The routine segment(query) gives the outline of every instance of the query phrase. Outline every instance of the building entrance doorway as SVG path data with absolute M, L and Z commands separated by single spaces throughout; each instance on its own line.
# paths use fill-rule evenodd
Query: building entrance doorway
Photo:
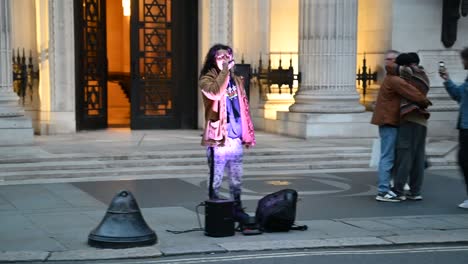
M 130 59 L 130 22 L 131 10 L 130 1 L 114 0 L 106 0 L 106 29 L 108 70 L 107 91 L 108 127 L 130 127 L 131 114 L 130 93 L 131 84 L 130 75 L 131 68 Z
M 77 129 L 97 129 L 111 127 L 129 127 L 133 129 L 163 129 L 196 128 L 197 112 L 197 56 L 198 1 L 169 0 L 75 0 L 76 58 L 76 97 Z

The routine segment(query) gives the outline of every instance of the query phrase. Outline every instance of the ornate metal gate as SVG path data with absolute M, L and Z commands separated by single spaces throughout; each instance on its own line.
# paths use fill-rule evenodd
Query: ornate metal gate
M 76 91 L 77 115 L 76 117 L 78 129 L 95 129 L 107 127 L 107 64 L 106 41 L 106 23 L 105 0 L 75 0 L 75 34 L 77 40 L 75 49 L 76 53 Z
M 196 70 L 197 46 L 196 42 L 197 6 L 197 1 L 171 0 L 138 0 L 132 2 L 131 33 L 131 76 L 132 80 L 131 89 L 131 129 L 166 128 L 194 128 L 196 116 Z
M 196 128 L 197 118 L 197 60 L 198 0 L 131 0 L 131 26 L 130 31 L 131 55 L 131 129 L 168 128 Z M 78 129 L 98 129 L 107 127 L 107 86 L 108 72 L 106 37 L 106 0 L 75 0 L 75 32 L 76 44 L 75 48 L 76 66 L 76 117 Z

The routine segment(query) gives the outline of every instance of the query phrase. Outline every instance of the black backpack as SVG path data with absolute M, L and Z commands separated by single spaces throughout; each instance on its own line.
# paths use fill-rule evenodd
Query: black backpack
M 290 189 L 284 189 L 267 195 L 258 201 L 256 212 L 256 221 L 260 228 L 262 230 L 266 232 L 285 232 L 291 230 L 306 230 L 308 226 L 298 226 L 294 225 L 296 214 L 296 205 L 298 197 L 297 191 Z

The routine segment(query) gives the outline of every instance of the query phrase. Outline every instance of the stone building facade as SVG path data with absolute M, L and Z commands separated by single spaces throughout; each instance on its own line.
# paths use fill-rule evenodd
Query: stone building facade
M 267 87 L 265 80 L 253 77 L 250 84 L 250 102 L 256 129 L 304 138 L 337 137 L 377 137 L 377 129 L 369 124 L 373 102 L 385 73 L 382 67 L 384 52 L 389 49 L 418 52 L 432 82 L 429 96 L 433 103 L 428 136 L 454 136 L 457 105 L 448 97 L 437 74 L 438 61 L 444 60 L 454 80 L 461 81 L 467 76 L 462 68 L 458 53 L 468 42 L 468 18 L 459 18 L 455 43 L 448 48 L 441 42 L 443 10 L 443 0 L 290 0 L 194 0 L 188 4 L 179 0 L 130 0 L 3 0 L 0 4 L 0 144 L 29 144 L 32 140 L 32 134 L 50 134 L 73 133 L 85 129 L 99 129 L 117 126 L 132 129 L 157 129 L 161 128 L 194 129 L 203 126 L 203 108 L 197 88 L 198 73 L 209 47 L 217 42 L 233 46 L 237 62 L 242 61 L 257 70 L 261 57 L 264 69 L 270 59 L 272 68 L 293 65 L 295 73 L 301 73 L 301 82 L 294 81 L 293 89 L 280 93 L 278 86 Z M 13 92 L 12 53 L 24 49 L 29 54 L 40 77 L 33 80 L 34 87 L 25 98 L 20 98 Z M 364 56 L 368 67 L 379 76 L 376 81 L 369 83 L 365 95 L 361 83 L 356 83 L 356 73 L 362 66 Z M 129 92 L 125 100 L 122 90 Z

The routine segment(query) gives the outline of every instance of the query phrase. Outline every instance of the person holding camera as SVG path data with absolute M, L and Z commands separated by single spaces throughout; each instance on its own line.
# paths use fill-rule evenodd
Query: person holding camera
M 442 61 L 439 70 L 439 75 L 444 81 L 444 86 L 451 98 L 459 103 L 459 113 L 457 127 L 459 130 L 459 141 L 458 164 L 464 177 L 467 195 L 467 199 L 457 206 L 468 210 L 468 92 L 467 94 L 468 86 L 468 75 L 463 84 L 457 85 L 450 79 L 449 74 Z M 468 47 L 465 47 L 460 53 L 461 58 L 464 69 L 468 71 Z

